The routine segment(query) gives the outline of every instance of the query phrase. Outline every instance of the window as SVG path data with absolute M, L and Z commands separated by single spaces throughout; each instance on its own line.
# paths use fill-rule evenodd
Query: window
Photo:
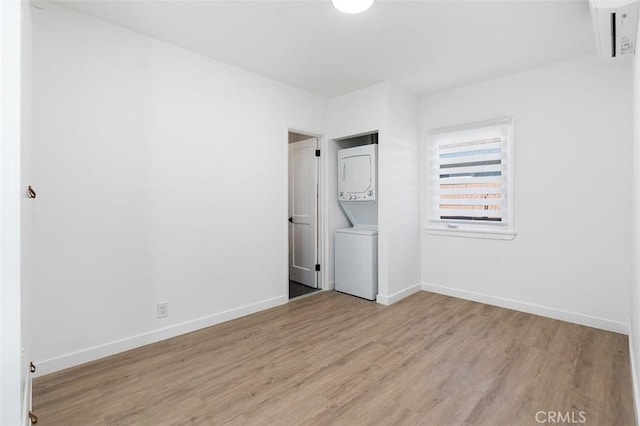
M 434 130 L 429 132 L 429 207 L 429 230 L 471 236 L 513 239 L 513 212 L 512 203 L 513 169 L 512 165 L 513 149 L 513 124 L 510 118 L 501 119 Z

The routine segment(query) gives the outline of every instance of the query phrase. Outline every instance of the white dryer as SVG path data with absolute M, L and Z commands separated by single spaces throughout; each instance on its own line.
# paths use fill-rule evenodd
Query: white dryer
M 345 149 L 338 151 L 338 199 L 341 206 L 354 227 L 377 227 L 378 223 L 377 204 L 377 145 L 371 144 Z
M 352 228 L 338 229 L 335 234 L 335 290 L 371 300 L 376 300 L 378 285 L 378 253 L 377 178 L 377 145 L 371 144 L 338 151 L 338 199 L 341 206 L 353 226 Z

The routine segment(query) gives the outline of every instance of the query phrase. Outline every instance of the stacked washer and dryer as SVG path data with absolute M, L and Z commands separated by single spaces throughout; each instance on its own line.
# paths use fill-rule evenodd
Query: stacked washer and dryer
M 359 146 L 338 151 L 338 200 L 353 227 L 335 230 L 335 290 L 370 300 L 376 300 L 378 285 L 378 220 L 377 197 L 377 144 Z

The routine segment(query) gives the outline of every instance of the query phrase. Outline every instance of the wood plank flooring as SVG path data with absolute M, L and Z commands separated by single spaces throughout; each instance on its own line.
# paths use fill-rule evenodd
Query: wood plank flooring
M 537 420 L 548 420 L 548 412 L 572 413 L 576 422 L 582 410 L 587 425 L 634 425 L 627 336 L 422 291 L 388 307 L 335 292 L 324 292 L 266 311 L 36 379 L 34 383 L 34 412 L 40 417 L 39 425 L 243 425 L 248 424 L 271 425 L 539 425 Z

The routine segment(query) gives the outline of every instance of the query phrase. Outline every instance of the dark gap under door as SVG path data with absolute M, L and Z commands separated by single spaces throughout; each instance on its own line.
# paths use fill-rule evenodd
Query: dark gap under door
M 319 290 L 320 289 L 310 287 L 291 280 L 289 282 L 289 299 L 291 299 L 311 293 Z

